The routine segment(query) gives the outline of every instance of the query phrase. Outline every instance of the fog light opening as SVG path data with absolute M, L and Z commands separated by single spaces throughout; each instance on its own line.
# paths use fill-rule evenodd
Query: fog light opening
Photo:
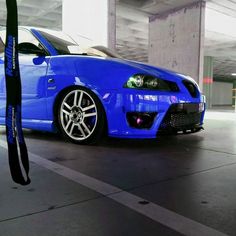
M 144 129 L 150 129 L 152 126 L 155 118 L 157 114 L 156 112 L 147 113 L 133 112 L 128 112 L 127 115 L 127 119 L 129 126 L 133 127 L 131 128 Z

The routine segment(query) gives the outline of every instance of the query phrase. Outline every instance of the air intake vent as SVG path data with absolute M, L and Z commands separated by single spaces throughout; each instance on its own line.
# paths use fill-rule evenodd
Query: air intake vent
M 180 91 L 178 85 L 174 82 L 165 80 L 165 81 L 168 85 L 171 91 L 174 92 L 179 92 Z
M 158 134 L 164 134 L 175 133 L 181 131 L 185 132 L 187 131 L 196 132 L 201 130 L 202 129 L 202 125 L 201 121 L 202 117 L 202 113 L 199 109 L 200 104 L 189 103 L 186 103 L 182 104 L 172 104 L 165 116 L 159 128 Z
M 198 98 L 199 96 L 200 95 L 198 90 L 196 86 L 191 81 L 185 80 L 183 82 L 184 85 L 187 89 L 190 94 L 193 98 Z

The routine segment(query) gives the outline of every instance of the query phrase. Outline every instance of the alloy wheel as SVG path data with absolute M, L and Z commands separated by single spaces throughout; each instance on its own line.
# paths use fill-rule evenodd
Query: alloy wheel
M 76 141 L 82 141 L 88 139 L 93 133 L 97 125 L 98 115 L 96 103 L 92 97 L 89 93 L 81 89 L 73 90 L 66 95 L 62 101 L 60 109 L 60 121 L 65 133 L 72 139 Z

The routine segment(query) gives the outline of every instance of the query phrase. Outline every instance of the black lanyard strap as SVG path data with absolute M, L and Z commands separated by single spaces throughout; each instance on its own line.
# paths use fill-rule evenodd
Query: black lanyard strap
M 17 5 L 16 0 L 6 0 L 7 12 L 7 27 L 5 49 L 5 66 L 6 88 L 7 93 L 6 116 L 6 131 L 8 147 L 9 162 L 12 179 L 17 183 L 22 185 L 26 185 L 30 183 L 29 172 L 29 162 L 27 148 L 24 138 L 22 130 L 21 111 L 21 83 L 19 66 L 18 51 L 18 28 Z M 20 160 L 18 153 L 18 146 L 20 151 Z M 22 169 L 23 169 L 25 173 L 25 178 L 23 174 Z

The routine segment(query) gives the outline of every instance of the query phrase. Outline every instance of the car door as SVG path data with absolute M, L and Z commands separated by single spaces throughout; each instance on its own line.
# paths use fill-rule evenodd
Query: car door
M 46 78 L 47 68 L 48 64 L 46 55 L 42 53 L 40 55 L 36 50 L 32 50 L 32 48 L 44 51 L 43 47 L 38 40 L 34 37 L 30 31 L 23 29 L 19 30 L 19 31 L 19 55 L 20 71 L 22 87 L 22 118 L 25 119 L 43 120 L 47 119 L 46 100 Z M 5 111 L 6 91 L 5 86 L 4 65 L 4 61 L 3 52 L 0 55 L 0 116 L 5 116 Z M 4 34 L 1 35 L 4 37 Z

